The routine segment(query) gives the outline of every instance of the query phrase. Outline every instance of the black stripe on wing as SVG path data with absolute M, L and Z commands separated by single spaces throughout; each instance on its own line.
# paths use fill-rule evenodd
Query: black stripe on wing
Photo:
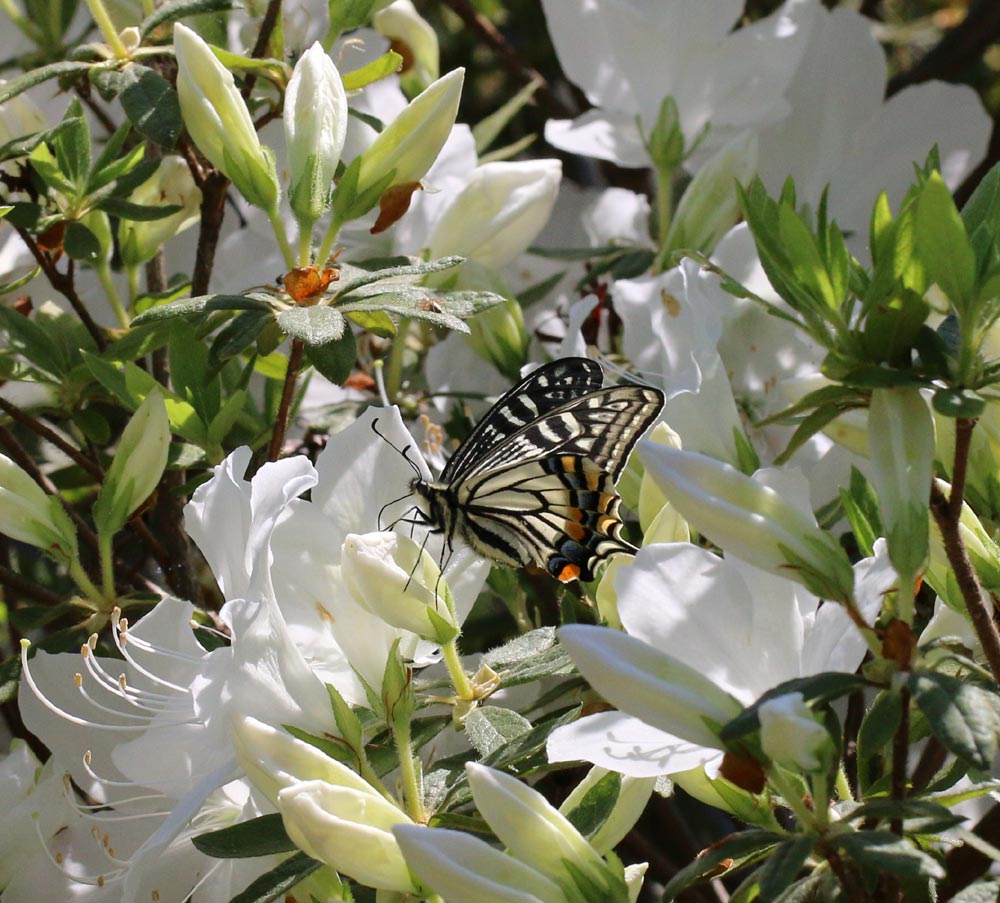
M 603 383 L 603 373 L 600 365 L 586 358 L 572 357 L 557 360 L 536 369 L 504 394 L 476 425 L 471 433 L 445 465 L 440 478 L 441 482 L 452 483 L 459 481 L 485 455 L 523 427 L 554 409 L 601 387 Z
M 664 404 L 663 394 L 657 389 L 632 385 L 622 385 L 597 390 L 559 406 L 549 413 L 530 422 L 469 464 L 461 478 L 470 496 L 474 496 L 483 482 L 495 477 L 512 464 L 565 455 L 586 458 L 594 465 L 593 470 L 607 472 L 613 484 L 620 474 L 634 445 L 659 414 Z

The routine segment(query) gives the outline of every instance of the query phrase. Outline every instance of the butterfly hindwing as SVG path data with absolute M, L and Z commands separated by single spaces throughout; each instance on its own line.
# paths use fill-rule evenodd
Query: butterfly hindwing
M 656 389 L 632 385 L 601 388 L 601 367 L 585 358 L 567 358 L 540 368 L 499 399 L 447 464 L 440 482 L 413 481 L 413 489 L 427 501 L 429 519 L 445 536 L 449 545 L 456 534 L 485 558 L 510 566 L 539 565 L 561 580 L 591 580 L 599 563 L 615 553 L 636 551 L 621 535 L 620 500 L 614 486 L 632 448 L 663 408 L 663 395 Z
M 448 461 L 441 475 L 441 482 L 450 483 L 461 478 L 467 468 L 514 433 L 532 421 L 564 403 L 601 387 L 603 380 L 601 366 L 585 358 L 568 358 L 558 360 L 538 368 L 501 396 Z

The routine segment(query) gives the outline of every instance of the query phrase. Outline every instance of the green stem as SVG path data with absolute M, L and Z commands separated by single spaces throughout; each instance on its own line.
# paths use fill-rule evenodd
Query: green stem
M 298 265 L 301 267 L 309 266 L 312 262 L 311 257 L 312 228 L 314 224 L 302 221 L 299 224 L 298 247 Z M 319 260 L 316 266 L 320 266 Z
M 441 647 L 444 660 L 457 695 L 463 700 L 470 701 L 474 698 L 474 688 L 462 666 L 456 637 Z
M 915 614 L 915 587 L 917 574 L 899 574 L 899 586 L 896 596 L 896 609 L 898 618 L 908 625 L 912 627 Z
M 106 261 L 102 261 L 94 267 L 108 300 L 119 323 L 123 328 L 127 328 L 129 324 L 129 317 L 120 295 L 114 285 L 110 270 Z
M 407 716 L 393 721 L 393 732 L 400 764 L 400 774 L 406 812 L 416 822 L 423 823 L 424 818 L 422 789 L 412 748 L 411 733 L 411 725 Z
M 315 259 L 318 266 L 323 266 L 328 259 L 331 253 L 333 245 L 344 222 L 335 215 L 331 219 L 331 220 L 323 239 L 318 253 Z
M 286 267 L 290 270 L 295 267 L 295 258 L 288 239 L 284 223 L 280 216 L 277 205 L 265 212 L 268 218 L 278 242 Z
M 113 535 L 98 533 L 98 548 L 100 561 L 102 584 L 102 593 L 106 601 L 114 600 L 116 595 L 114 581 L 113 558 Z
M 108 45 L 118 60 L 126 59 L 129 54 L 127 49 L 121 40 L 105 7 L 102 0 L 87 0 L 87 4 L 94 20 L 99 27 Z
M 84 594 L 86 601 L 90 602 L 94 611 L 104 611 L 106 601 L 101 592 L 88 576 L 78 561 L 71 561 L 68 568 L 70 576 Z
M 657 190 L 656 204 L 658 243 L 657 256 L 652 268 L 654 273 L 662 272 L 667 266 L 670 249 L 668 243 L 673 212 L 673 176 L 675 170 L 671 167 L 657 168 L 656 174 Z
M 129 299 L 129 307 L 133 309 L 140 290 L 140 268 L 137 266 L 129 266 L 125 269 L 128 283 Z
M 401 389 L 403 361 L 405 350 L 406 339 L 412 320 L 406 317 L 401 317 L 398 324 L 396 335 L 391 345 L 386 366 L 384 370 L 386 391 L 390 401 L 395 402 Z
M 819 828 L 816 816 L 803 802 L 800 792 L 791 780 L 787 779 L 778 766 L 773 766 L 766 771 L 769 783 L 780 793 L 786 804 L 793 812 L 804 829 L 814 830 Z

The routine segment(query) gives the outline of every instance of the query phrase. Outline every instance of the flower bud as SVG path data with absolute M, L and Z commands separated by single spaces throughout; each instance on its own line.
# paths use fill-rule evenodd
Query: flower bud
M 439 77 L 439 49 L 437 36 L 432 26 L 418 13 L 411 0 L 396 0 L 376 13 L 372 19 L 372 25 L 375 30 L 390 40 L 392 49 L 403 57 L 401 81 L 405 89 L 419 91 Z
M 139 266 L 152 259 L 160 248 L 173 236 L 195 224 L 199 220 L 202 194 L 197 186 L 185 161 L 180 156 L 170 155 L 163 157 L 156 172 L 133 191 L 129 198 L 132 203 L 149 206 L 180 206 L 181 210 L 163 218 L 147 221 L 120 220 L 118 235 L 122 259 L 126 266 L 133 267 Z
M 717 731 L 742 712 L 744 708 L 735 698 L 691 667 L 635 638 L 614 630 L 588 625 L 567 625 L 558 630 L 559 640 L 589 684 L 612 705 L 654 727 L 693 743 L 711 748 L 723 748 Z
M 759 708 L 761 742 L 764 753 L 776 763 L 796 770 L 814 772 L 822 769 L 833 753 L 831 737 L 826 729 L 818 720 L 805 702 L 802 694 L 797 692 L 783 695 L 762 703 Z
M 394 826 L 413 824 L 405 814 L 347 766 L 326 756 L 315 747 L 248 716 L 234 719 L 233 744 L 238 760 L 255 786 L 277 806 L 289 837 L 308 855 L 371 887 L 408 892 L 414 890 L 407 868 L 391 831 Z
M 95 523 L 99 533 L 106 536 L 113 535 L 154 491 L 166 467 L 170 438 L 170 428 L 165 404 L 159 390 L 153 389 L 134 414 L 125 428 L 114 458 L 106 476 L 93 510 Z
M 756 172 L 757 154 L 757 135 L 747 133 L 732 140 L 713 155 L 697 172 L 686 188 L 672 220 L 666 243 L 669 249 L 690 248 L 709 253 L 741 216 L 737 194 L 733 187 L 735 182 L 745 185 Z
M 42 549 L 64 563 L 75 559 L 77 554 L 77 541 L 75 529 L 68 515 L 56 498 L 46 494 L 31 477 L 8 457 L 0 453 L 0 532 L 17 541 L 26 543 Z
M 341 562 L 343 579 L 357 604 L 393 626 L 413 632 L 425 639 L 440 643 L 448 642 L 458 634 L 459 628 L 445 600 L 449 590 L 436 562 L 418 543 L 393 532 L 361 534 L 348 534 L 344 541 Z
M 510 298 L 482 312 L 466 321 L 471 331 L 465 339 L 479 357 L 493 364 L 496 369 L 513 380 L 519 380 L 521 367 L 526 363 L 529 337 L 525 328 L 521 306 L 517 299 Z
M 620 782 L 615 802 L 603 823 L 588 839 L 591 846 L 599 853 L 611 851 L 635 825 L 645 809 L 658 778 L 641 778 L 617 774 L 595 765 L 583 780 L 570 794 L 559 808 L 560 813 L 568 815 L 584 802 L 587 793 L 603 780 L 613 778 Z
M 526 250 L 548 220 L 557 196 L 561 178 L 561 162 L 546 159 L 524 162 L 494 162 L 481 165 L 473 172 L 466 185 L 437 222 L 428 240 L 431 258 L 460 255 L 485 265 L 498 268 L 508 263 Z
M 869 414 L 869 446 L 872 464 L 872 483 L 878 497 L 888 546 L 889 559 L 902 578 L 911 582 L 922 572 L 927 560 L 929 537 L 929 502 L 934 452 L 934 429 L 931 414 L 918 389 L 910 387 L 881 388 L 873 390 Z
M 478 809 L 494 832 L 516 859 L 536 869 L 564 888 L 567 899 L 583 898 L 576 881 L 582 879 L 588 888 L 607 888 L 608 892 L 601 895 L 601 900 L 625 899 L 624 882 L 574 826 L 539 793 L 521 781 L 501 771 L 472 762 L 466 764 L 469 786 Z M 573 863 L 573 872 L 566 868 L 565 862 Z
M 78 221 L 88 229 L 97 240 L 100 248 L 97 258 L 98 261 L 109 261 L 113 252 L 113 240 L 109 216 L 105 212 L 94 208 Z
M 454 125 L 464 79 L 464 68 L 458 68 L 437 80 L 407 105 L 393 121 L 388 124 L 361 156 L 356 194 L 360 195 L 388 176 L 390 172 L 394 173 L 388 187 L 419 182 L 437 158 Z
M 277 204 L 278 187 L 273 160 L 261 145 L 245 102 L 236 87 L 232 74 L 218 60 L 207 43 L 192 30 L 176 22 L 174 29 L 174 46 L 178 69 L 177 88 L 183 120 L 192 139 L 204 156 L 231 181 L 250 203 L 268 210 Z
M 655 169 L 661 173 L 670 173 L 676 170 L 683 161 L 685 152 L 685 140 L 680 121 L 680 117 L 676 102 L 672 97 L 668 96 L 662 102 L 657 119 L 645 142 L 647 151 Z
M 834 537 L 818 527 L 813 517 L 790 504 L 776 490 L 742 474 L 732 466 L 697 453 L 681 451 L 642 440 L 638 446 L 646 469 L 681 515 L 697 530 L 726 551 L 764 570 L 799 582 L 816 595 L 835 600 L 850 598 L 853 592 L 854 576 L 849 559 Z
M 326 210 L 329 205 L 334 178 L 346 137 L 348 110 L 346 94 L 340 74 L 330 57 L 317 41 L 301 56 L 294 69 L 285 94 L 284 121 L 290 179 L 289 199 L 292 210 L 301 222 L 314 223 Z

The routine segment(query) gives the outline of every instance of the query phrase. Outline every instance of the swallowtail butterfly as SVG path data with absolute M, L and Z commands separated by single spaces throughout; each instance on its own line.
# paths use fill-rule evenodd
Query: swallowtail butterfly
M 449 550 L 456 535 L 484 558 L 509 566 L 539 565 L 561 581 L 592 580 L 598 563 L 617 553 L 635 553 L 635 548 L 621 538 L 620 499 L 614 487 L 633 446 L 659 414 L 665 401 L 658 389 L 631 385 L 603 387 L 602 367 L 586 358 L 564 358 L 536 369 L 498 400 L 448 461 L 437 482 L 416 477 L 409 487 L 427 506 L 424 515 L 435 532 L 443 533 Z

